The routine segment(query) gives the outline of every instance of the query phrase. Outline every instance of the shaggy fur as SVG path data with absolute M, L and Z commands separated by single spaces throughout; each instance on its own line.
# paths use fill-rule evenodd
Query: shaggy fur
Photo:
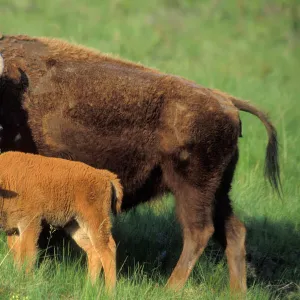
M 19 152 L 6 152 L 0 156 L 1 173 L 0 178 L 0 226 L 8 235 L 8 241 L 10 248 L 14 250 L 14 258 L 19 267 L 28 258 L 28 272 L 35 262 L 37 249 L 36 244 L 41 231 L 41 225 L 43 221 L 55 226 L 61 227 L 68 232 L 81 248 L 87 252 L 89 274 L 94 283 L 103 265 L 107 287 L 111 290 L 116 284 L 116 264 L 115 259 L 116 247 L 111 232 L 110 212 L 112 203 L 115 203 L 115 211 L 120 212 L 122 197 L 122 187 L 116 175 L 106 170 L 98 170 L 80 162 L 75 162 L 57 158 L 51 158 L 33 154 L 27 154 Z M 114 194 L 116 198 L 116 202 L 111 201 Z
M 202 87 L 192 81 L 109 56 L 90 49 L 54 39 L 19 36 L 4 36 L 0 42 L 5 64 L 4 73 L 2 77 L 0 122 L 4 129 L 2 147 L 4 151 L 13 149 L 78 160 L 99 168 L 107 169 L 119 175 L 124 187 L 124 198 L 121 209 L 126 210 L 165 192 L 171 192 L 175 195 L 177 215 L 183 231 L 183 249 L 179 260 L 168 282 L 168 286 L 176 289 L 183 286 L 213 232 L 226 249 L 232 290 L 246 291 L 245 254 L 245 228 L 233 213 L 228 195 L 238 155 L 238 138 L 241 133 L 239 110 L 247 111 L 259 117 L 267 128 L 269 135 L 266 170 L 266 174 L 275 188 L 279 186 L 276 131 L 265 115 L 249 104 L 219 91 Z

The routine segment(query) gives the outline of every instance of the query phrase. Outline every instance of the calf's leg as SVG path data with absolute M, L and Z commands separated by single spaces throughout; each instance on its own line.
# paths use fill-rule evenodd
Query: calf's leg
M 114 289 L 116 284 L 116 247 L 115 242 L 111 234 L 110 225 L 109 214 L 104 221 L 101 217 L 103 213 L 90 206 L 86 210 L 84 216 L 84 220 L 78 221 L 80 227 L 87 229 L 88 235 L 95 250 L 100 257 L 102 265 L 104 270 L 105 280 L 107 291 L 111 293 Z
M 40 220 L 36 219 L 33 219 L 27 222 L 22 221 L 18 226 L 19 230 L 18 246 L 16 249 L 16 262 L 19 268 L 26 262 L 26 271 L 27 273 L 31 271 L 33 267 L 36 260 L 37 254 L 37 244 L 39 236 L 41 229 Z
M 91 241 L 86 230 L 83 228 L 79 227 L 79 225 L 75 222 L 74 222 L 64 228 L 64 229 L 75 241 L 78 245 L 80 247 L 86 252 L 88 261 L 88 268 L 89 276 L 93 284 L 97 279 L 101 271 L 102 267 L 101 259 L 99 254 L 98 254 Z
M 19 243 L 19 235 L 8 235 L 7 237 L 7 241 L 10 252 L 11 251 L 13 255 L 14 261 L 16 261 L 16 253 L 18 253 L 19 249 L 18 251 Z

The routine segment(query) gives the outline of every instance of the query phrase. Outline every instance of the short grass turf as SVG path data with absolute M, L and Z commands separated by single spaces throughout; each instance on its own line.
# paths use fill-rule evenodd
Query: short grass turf
M 280 146 L 280 159 L 284 197 L 282 201 L 273 194 L 263 177 L 263 168 L 267 136 L 264 128 L 258 119 L 242 112 L 243 136 L 239 141 L 240 157 L 231 195 L 236 213 L 245 223 L 248 229 L 247 241 L 248 299 L 300 299 L 300 151 L 299 119 L 300 71 L 300 43 L 299 4 L 298 0 L 208 1 L 154 0 L 150 1 L 124 0 L 99 1 L 95 0 L 78 1 L 64 0 L 0 0 L 0 29 L 3 34 L 23 34 L 59 37 L 123 57 L 171 73 L 185 77 L 205 86 L 217 88 L 251 101 L 255 105 L 268 112 L 278 131 Z M 182 245 L 180 228 L 175 218 L 173 196 L 167 196 L 160 201 L 144 205 L 118 217 L 114 222 L 114 233 L 118 247 L 118 285 L 115 299 L 229 299 L 227 266 L 222 251 L 211 241 L 197 264 L 184 289 L 178 294 L 165 290 L 164 286 L 180 254 Z M 103 277 L 94 288 L 86 279 L 85 255 L 70 244 L 53 249 L 50 245 L 33 274 L 29 276 L 15 270 L 3 234 L 0 239 L 0 299 L 103 299 L 107 297 L 103 291 Z

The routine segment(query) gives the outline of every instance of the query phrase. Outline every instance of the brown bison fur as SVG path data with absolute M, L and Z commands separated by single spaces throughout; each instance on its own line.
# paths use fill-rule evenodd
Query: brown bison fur
M 2 150 L 15 150 L 39 153 L 48 156 L 55 156 L 78 160 L 99 168 L 107 169 L 119 175 L 124 187 L 123 211 L 167 192 L 175 194 L 177 215 L 183 231 L 183 249 L 178 262 L 168 282 L 168 286 L 176 289 L 183 286 L 213 233 L 225 248 L 230 271 L 230 283 L 232 290 L 246 291 L 245 252 L 245 227 L 233 213 L 228 195 L 238 157 L 238 138 L 241 133 L 239 110 L 247 111 L 257 116 L 264 124 L 269 135 L 266 157 L 266 175 L 277 191 L 280 184 L 277 150 L 276 131 L 265 115 L 248 103 L 216 90 L 205 88 L 189 80 L 115 58 L 84 47 L 70 44 L 61 40 L 23 36 L 4 36 L 0 42 L 0 46 L 4 59 L 4 72 L 1 79 L 1 105 L 0 122 L 4 128 Z
M 27 272 L 32 268 L 36 258 L 37 249 L 36 244 L 41 231 L 42 220 L 54 226 L 62 227 L 77 243 L 87 253 L 89 274 L 92 281 L 95 281 L 103 265 L 106 284 L 110 291 L 116 284 L 116 248 L 114 240 L 111 234 L 111 224 L 110 219 L 111 205 L 119 213 L 122 199 L 122 187 L 116 175 L 106 170 L 96 169 L 80 162 L 75 162 L 58 158 L 51 158 L 33 154 L 10 151 L 0 155 L 1 172 L 0 177 L 0 226 L 8 235 L 8 243 L 14 254 L 14 259 L 19 267 L 27 260 Z

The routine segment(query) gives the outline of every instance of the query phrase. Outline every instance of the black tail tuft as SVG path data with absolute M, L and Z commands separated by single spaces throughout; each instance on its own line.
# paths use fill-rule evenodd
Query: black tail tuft
M 269 139 L 266 151 L 265 170 L 265 175 L 269 181 L 271 185 L 277 193 L 280 198 L 282 198 L 282 187 L 280 177 L 280 170 L 278 158 L 278 146 L 277 135 L 276 131 L 273 127 L 272 129 L 269 133 Z
M 268 136 L 268 143 L 266 151 L 265 170 L 265 176 L 269 181 L 272 187 L 276 192 L 282 200 L 282 189 L 280 177 L 280 171 L 278 153 L 278 148 L 277 133 L 275 128 L 269 120 L 267 115 L 246 101 L 238 99 L 232 96 L 229 96 L 230 99 L 237 108 L 242 111 L 248 112 L 252 114 L 257 116 L 262 122 L 267 130 Z

